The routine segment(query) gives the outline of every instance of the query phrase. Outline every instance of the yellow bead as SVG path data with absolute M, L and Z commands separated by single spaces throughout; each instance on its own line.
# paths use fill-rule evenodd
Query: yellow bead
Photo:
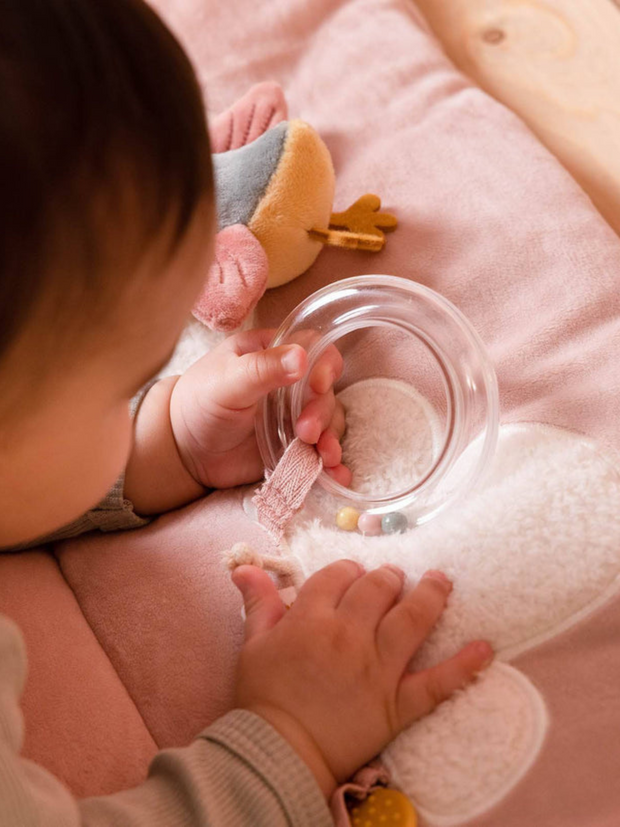
M 360 514 L 357 510 L 351 507 L 343 507 L 337 512 L 336 519 L 336 523 L 339 528 L 348 531 L 352 531 L 356 530 Z
M 370 797 L 361 803 L 355 802 L 355 823 L 360 823 L 365 827 L 381 827 L 392 823 L 395 827 L 417 827 L 418 822 L 415 809 L 405 795 L 397 790 L 384 788 L 377 788 Z

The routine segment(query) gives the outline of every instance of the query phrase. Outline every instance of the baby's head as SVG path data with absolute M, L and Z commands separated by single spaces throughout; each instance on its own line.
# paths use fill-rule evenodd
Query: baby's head
M 138 0 L 25 0 L 4 7 L 0 47 L 0 449 L 0 546 L 28 540 L 72 520 L 102 497 L 124 466 L 131 443 L 128 400 L 167 359 L 205 277 L 212 244 L 214 221 L 210 152 L 201 95 L 190 64 L 177 42 L 149 7 Z

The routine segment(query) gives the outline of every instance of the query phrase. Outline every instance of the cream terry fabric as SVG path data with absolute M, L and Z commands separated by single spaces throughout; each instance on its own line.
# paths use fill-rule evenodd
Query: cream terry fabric
M 18 704 L 26 673 L 25 649 L 19 632 L 10 620 L 0 617 L 0 827 L 28 827 L 38 825 L 49 827 L 93 827 L 107 825 L 127 827 L 216 827 L 298 825 L 302 827 L 327 827 L 333 823 L 324 799 L 310 772 L 285 741 L 262 718 L 243 710 L 232 711 L 205 730 L 187 748 L 161 751 L 151 763 L 148 779 L 138 787 L 114 795 L 76 800 L 67 789 L 46 770 L 18 756 L 23 740 L 23 721 Z

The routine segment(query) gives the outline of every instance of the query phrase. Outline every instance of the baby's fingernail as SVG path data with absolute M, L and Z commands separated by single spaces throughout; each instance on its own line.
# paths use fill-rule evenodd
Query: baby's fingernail
M 441 583 L 452 591 L 452 583 L 444 573 L 440 571 L 436 570 L 428 570 L 423 574 L 423 578 L 427 578 L 435 580 Z
M 480 641 L 475 644 L 475 651 L 477 656 L 484 658 L 479 670 L 481 671 L 485 669 L 494 661 L 494 653 L 492 648 L 488 642 L 484 641 Z
M 292 345 L 293 346 L 288 346 L 281 356 L 281 364 L 287 374 L 291 376 L 299 374 L 301 367 L 301 353 L 299 347 Z
M 393 572 L 402 580 L 406 577 L 404 571 L 400 568 L 394 565 L 385 563 L 383 567 Z
M 319 393 L 327 393 L 333 386 L 335 379 L 335 374 L 332 368 L 326 365 L 321 371 L 319 376 L 317 376 L 316 387 L 312 386 L 314 390 Z
M 343 562 L 351 563 L 353 565 L 357 567 L 361 574 L 367 573 L 365 568 L 361 563 L 356 560 L 349 558 L 343 558 Z

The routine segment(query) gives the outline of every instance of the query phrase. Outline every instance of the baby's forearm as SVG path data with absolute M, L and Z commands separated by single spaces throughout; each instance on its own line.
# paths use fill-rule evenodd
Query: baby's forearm
M 186 469 L 180 457 L 174 437 L 170 420 L 170 399 L 175 385 L 179 377 L 167 377 L 154 385 L 143 399 L 134 423 L 134 443 L 125 474 L 125 496 L 132 501 L 135 510 L 138 514 L 147 515 L 165 512 L 188 503 L 204 495 L 206 489 L 198 483 Z

